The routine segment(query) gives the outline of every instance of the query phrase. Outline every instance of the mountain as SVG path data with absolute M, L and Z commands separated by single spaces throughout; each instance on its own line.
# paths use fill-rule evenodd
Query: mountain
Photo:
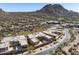
M 72 14 L 76 13 L 74 12 L 72 12 L 66 9 L 61 5 L 60 4 L 56 4 L 52 5 L 53 4 L 49 4 L 43 7 L 43 8 L 36 12 L 49 14 L 54 14 L 59 15 L 57 14 L 61 15 Z M 78 14 L 79 15 L 78 13 L 75 14 Z
M 66 24 L 66 22 L 77 21 L 79 22 L 79 13 L 77 12 L 76 12 L 69 10 L 65 9 L 62 5 L 58 4 L 55 4 L 51 5 L 53 4 L 50 4 L 46 5 L 42 8 L 40 10 L 29 12 L 6 12 L 1 9 L 0 10 L 0 29 L 1 27 L 0 31 L 0 35 L 3 36 L 5 35 L 2 33 L 8 33 L 13 35 L 17 33 L 19 34 L 27 32 L 27 33 L 31 31 L 33 32 L 33 30 L 36 31 L 43 30 L 41 29 L 46 29 L 52 26 L 51 24 L 47 24 L 49 20 L 50 21 L 55 21 L 55 20 L 60 22 L 61 23 L 65 22 Z
M 59 4 L 53 4 L 55 5 L 49 4 L 43 7 L 43 8 L 36 12 L 38 12 L 50 14 L 65 14 L 63 13 L 68 12 L 64 7 Z
M 33 18 L 40 18 L 49 19 L 53 19 L 51 18 L 57 19 L 63 17 L 61 18 L 65 18 L 65 20 L 78 20 L 79 18 L 79 13 L 77 12 L 76 12 L 69 10 L 65 9 L 62 5 L 58 4 L 52 4 L 54 5 L 50 4 L 48 4 L 46 5 L 42 8 L 39 10 L 32 12 L 6 12 L 1 9 L 0 10 L 0 18 L 2 18 L 2 20 L 5 19 L 10 19 L 8 20 L 13 19 L 13 20 L 20 19 L 27 19 L 30 18 L 28 19 Z M 28 17 L 29 18 L 27 18 L 27 17 Z
M 3 15 L 7 13 L 1 9 L 0 10 L 0 16 L 2 15 L 5 16 Z
M 41 9 L 36 12 L 39 13 L 46 14 L 59 16 L 65 17 L 71 19 L 75 19 L 79 18 L 79 13 L 69 10 L 65 9 L 62 5 L 58 4 L 53 4 L 55 5 L 49 4 L 45 6 Z

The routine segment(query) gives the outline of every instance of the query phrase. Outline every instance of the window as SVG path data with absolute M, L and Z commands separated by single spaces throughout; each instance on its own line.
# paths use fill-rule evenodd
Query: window
M 3 52 L 4 52 L 9 49 L 6 47 L 4 48 L 0 48 L 0 53 Z

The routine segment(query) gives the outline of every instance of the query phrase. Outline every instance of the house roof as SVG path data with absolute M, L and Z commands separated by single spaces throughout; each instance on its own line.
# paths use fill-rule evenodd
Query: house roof
M 5 43 L 3 42 L 7 43 L 5 42 L 15 41 L 19 41 L 21 45 L 28 45 L 27 40 L 27 39 L 24 35 L 20 35 L 20 36 L 11 37 L 7 37 L 3 38 L 4 39 L 0 42 Z
M 8 47 L 8 43 L 1 43 L 0 46 L 0 48 L 4 48 Z
M 30 34 L 31 35 L 28 35 L 30 39 L 34 42 L 38 42 L 39 41 L 34 35 Z

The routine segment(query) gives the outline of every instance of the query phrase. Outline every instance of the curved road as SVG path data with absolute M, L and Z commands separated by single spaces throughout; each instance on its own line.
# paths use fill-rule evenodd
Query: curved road
M 57 47 L 61 46 L 61 44 L 63 44 L 65 42 L 69 41 L 69 40 L 71 37 L 70 32 L 69 34 L 69 29 L 64 29 L 63 34 L 64 32 L 64 35 L 61 40 L 59 37 L 59 43 L 55 44 L 55 46 L 52 42 L 51 44 L 52 46 L 46 49 L 44 47 L 44 50 L 42 46 L 42 52 L 41 50 L 34 53 L 30 53 L 32 54 L 39 55 L 46 55 L 47 54 L 51 51 L 53 51 L 57 49 Z

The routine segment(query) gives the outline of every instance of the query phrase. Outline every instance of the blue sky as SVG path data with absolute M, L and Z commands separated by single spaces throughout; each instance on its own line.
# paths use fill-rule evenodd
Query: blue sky
M 4 10 L 5 11 L 6 11 L 10 12 L 8 11 L 13 12 L 18 12 L 16 11 L 20 12 L 19 11 L 23 12 L 27 11 L 25 12 L 38 10 L 40 9 L 47 4 L 49 3 L 0 3 L 0 8 Z M 79 4 L 77 3 L 62 3 L 60 4 L 66 8 L 66 9 L 71 10 L 78 12 L 79 12 Z M 53 2 L 52 4 L 54 4 Z

